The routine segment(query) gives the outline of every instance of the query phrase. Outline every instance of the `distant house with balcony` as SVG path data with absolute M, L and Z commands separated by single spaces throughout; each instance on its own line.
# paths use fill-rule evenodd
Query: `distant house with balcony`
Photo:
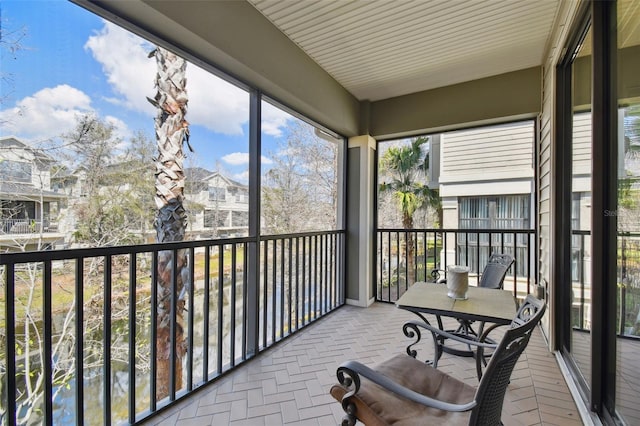
M 248 187 L 219 173 L 198 167 L 185 168 L 185 207 L 188 212 L 186 239 L 205 239 L 247 235 L 248 219 Z M 127 212 L 127 232 L 141 237 L 143 241 L 154 242 L 153 217 L 155 206 L 153 199 L 153 175 L 149 176 L 148 185 L 134 187 L 128 180 L 126 170 L 140 166 L 127 163 L 116 163 L 107 166 L 103 175 L 109 177 L 100 186 L 99 190 L 102 198 L 109 195 L 125 194 L 129 197 L 133 196 L 139 204 L 136 208 Z M 64 196 L 66 200 L 60 208 L 60 228 L 66 235 L 69 243 L 73 242 L 73 234 L 80 224 L 77 212 L 82 209 L 83 203 L 87 203 L 90 195 L 88 171 L 84 166 L 71 170 L 61 168 L 51 180 L 53 189 L 59 194 Z
M 189 213 L 189 221 L 187 231 L 191 239 L 200 239 L 241 236 L 246 236 L 248 231 L 248 186 L 232 179 L 218 172 L 212 172 L 202 168 L 189 168 L 185 170 L 186 178 L 185 196 L 187 209 Z
M 23 251 L 40 250 L 53 248 L 63 243 L 64 235 L 58 229 L 58 220 L 59 203 L 66 197 L 51 190 L 51 175 L 50 168 L 54 161 L 50 156 L 13 137 L 0 138 L 0 251 Z
M 154 242 L 153 217 L 156 208 L 154 202 L 153 164 L 136 161 L 121 161 L 103 165 L 100 170 L 91 170 L 82 164 L 72 169 L 60 165 L 52 180 L 52 187 L 55 191 L 65 195 L 67 200 L 60 209 L 60 229 L 66 233 L 68 243 L 72 245 L 86 245 L 90 241 L 95 244 L 111 245 L 116 241 L 120 243 L 135 242 Z M 101 227 L 91 226 L 92 220 L 98 217 L 105 219 Z M 130 174 L 133 170 L 138 179 L 132 179 Z

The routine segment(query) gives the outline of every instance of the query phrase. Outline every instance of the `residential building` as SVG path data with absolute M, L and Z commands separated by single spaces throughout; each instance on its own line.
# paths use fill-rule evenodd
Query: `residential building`
M 188 168 L 185 172 L 187 179 L 185 194 L 185 199 L 190 215 L 187 232 L 193 239 L 218 238 L 244 236 L 248 235 L 248 211 L 249 207 L 248 194 L 248 186 L 225 176 L 219 172 L 211 172 L 202 168 Z
M 53 189 L 66 197 L 66 202 L 60 207 L 59 218 L 60 231 L 65 233 L 65 241 L 68 247 L 86 246 L 87 244 L 102 245 L 116 245 L 134 241 L 139 242 L 152 242 L 154 235 L 153 229 L 154 195 L 152 164 L 138 161 L 117 161 L 92 170 L 83 165 L 70 169 L 61 164 L 57 164 L 55 176 L 51 179 Z M 141 178 L 134 180 L 130 178 L 133 172 Z
M 0 138 L 0 252 L 42 250 L 55 248 L 62 245 L 64 234 L 58 229 L 58 220 L 59 204 L 65 197 L 51 190 L 51 177 L 50 168 L 54 161 L 50 156 L 15 137 Z
M 472 229 L 513 230 L 534 229 L 535 184 L 534 165 L 535 129 L 533 120 L 523 121 L 443 133 L 432 144 L 432 154 L 438 165 L 439 175 L 431 186 L 438 190 L 442 201 L 443 217 L 443 229 Z M 525 257 L 533 253 L 527 248 L 528 239 L 521 238 L 515 250 L 513 236 L 508 234 L 492 236 L 486 235 L 471 235 L 469 240 L 459 238 L 458 244 L 450 237 L 446 259 L 455 259 L 462 264 L 471 266 L 473 272 L 479 272 L 491 254 L 489 240 L 495 248 L 505 247 L 504 251 L 513 254 L 516 259 L 517 275 L 528 276 L 527 265 L 531 264 Z

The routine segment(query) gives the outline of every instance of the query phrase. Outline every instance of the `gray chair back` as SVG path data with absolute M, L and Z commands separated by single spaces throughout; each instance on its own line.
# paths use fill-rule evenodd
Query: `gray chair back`
M 540 320 L 546 308 L 544 301 L 538 299 L 531 295 L 528 295 L 495 351 L 491 357 L 477 389 L 475 399 L 478 405 L 473 409 L 469 425 L 500 425 L 503 402 L 513 369 L 518 359 L 527 346 L 533 330 Z
M 514 258 L 509 254 L 503 254 L 494 253 L 490 257 L 482 273 L 479 287 L 483 287 L 495 289 L 502 289 L 504 280 L 508 270 L 514 262 Z

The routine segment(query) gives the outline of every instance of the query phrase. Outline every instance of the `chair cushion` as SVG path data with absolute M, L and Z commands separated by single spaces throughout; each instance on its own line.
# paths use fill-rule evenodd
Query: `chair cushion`
M 464 425 L 468 424 L 471 412 L 448 412 L 420 405 L 386 390 L 365 378 L 361 378 L 361 386 L 359 392 L 350 400 L 355 404 L 357 418 L 367 426 L 390 425 L 406 426 L 413 425 Z M 465 403 L 473 400 L 475 393 L 475 388 L 407 355 L 398 355 L 374 367 L 374 370 L 390 378 L 400 384 L 419 393 L 433 398 L 452 403 Z M 342 385 L 334 385 L 329 393 L 339 402 L 347 391 Z

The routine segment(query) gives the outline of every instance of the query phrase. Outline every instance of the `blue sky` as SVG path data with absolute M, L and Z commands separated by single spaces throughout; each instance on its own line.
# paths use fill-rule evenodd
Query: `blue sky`
M 0 84 L 0 136 L 14 135 L 35 146 L 48 142 L 71 130 L 78 115 L 91 113 L 114 125 L 125 145 L 134 132 L 140 130 L 153 138 L 153 119 L 156 112 L 145 98 L 154 96 L 155 60 L 146 56 L 155 46 L 66 0 L 1 0 L 0 5 L 4 40 L 24 32 L 24 37 L 20 40 L 21 50 L 13 54 L 3 45 L 0 53 L 2 80 Z M 187 88 L 189 99 L 187 119 L 190 123 L 191 143 L 196 152 L 188 157 L 186 165 L 221 170 L 231 177 L 247 182 L 249 97 L 248 93 L 189 63 L 187 69 Z M 267 168 L 270 163 L 269 154 L 276 150 L 278 140 L 291 116 L 270 106 L 265 106 L 263 112 L 263 162 Z

